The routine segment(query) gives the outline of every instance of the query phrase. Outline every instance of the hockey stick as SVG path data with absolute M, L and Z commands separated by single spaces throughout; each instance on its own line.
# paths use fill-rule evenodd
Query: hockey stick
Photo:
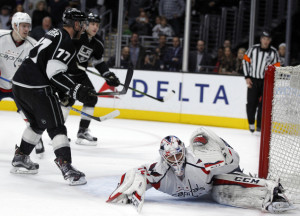
M 11 81 L 7 79 L 0 76 L 0 80 L 1 79 L 10 83 L 11 83 Z
M 120 111 L 119 110 L 115 110 L 111 112 L 106 115 L 100 117 L 96 117 L 88 114 L 75 108 L 71 107 L 70 108 L 70 109 L 83 115 L 87 117 L 95 120 L 100 122 L 111 119 L 119 115 L 120 115 Z
M 171 90 L 171 92 L 169 92 L 166 96 L 162 98 L 158 98 L 145 93 L 134 88 L 130 87 L 127 87 L 131 90 L 139 93 L 143 95 L 151 98 L 158 101 L 163 102 L 167 101 L 168 100 L 175 94 L 175 90 Z M 103 78 L 101 75 L 95 72 L 78 65 L 78 68 L 82 70 L 84 70 L 88 72 L 97 76 L 99 76 Z M 122 83 L 119 85 L 123 85 Z
M 96 117 L 88 114 L 75 108 L 71 107 L 70 108 L 70 109 L 83 115 L 87 117 L 95 120 L 100 122 L 103 121 L 114 118 L 115 117 L 119 115 L 120 115 L 120 111 L 118 110 L 116 110 L 101 117 Z M 12 83 L 11 82 L 11 81 L 0 76 L 0 79 L 4 80 L 4 81 Z
M 120 83 L 121 86 L 123 86 L 123 89 L 121 91 L 117 92 L 102 92 L 94 94 L 94 95 L 98 96 L 111 95 L 121 95 L 126 94 L 128 89 L 133 76 L 133 72 L 134 72 L 131 66 L 130 68 L 128 68 L 125 80 L 125 82 L 124 84 Z M 101 76 L 101 75 L 94 72 L 90 71 L 87 68 L 86 70 L 90 72 L 103 78 L 105 78 Z M 85 69 L 84 67 L 77 65 L 79 69 L 84 70 L 85 72 Z

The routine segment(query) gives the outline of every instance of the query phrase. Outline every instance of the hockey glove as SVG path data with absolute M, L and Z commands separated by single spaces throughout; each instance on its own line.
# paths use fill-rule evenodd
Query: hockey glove
M 120 81 L 119 80 L 113 72 L 108 71 L 106 72 L 102 75 L 106 81 L 107 84 L 111 86 L 115 86 L 116 87 L 120 85 Z
M 74 99 L 68 95 L 65 94 L 61 92 L 58 93 L 58 95 L 62 106 L 63 105 L 65 107 L 73 106 L 75 102 L 75 99 Z
M 73 98 L 78 100 L 83 103 L 87 103 L 96 99 L 94 98 L 98 96 L 94 95 L 96 94 L 95 90 L 92 88 L 84 86 L 80 84 L 76 84 L 74 88 L 70 91 L 70 94 Z

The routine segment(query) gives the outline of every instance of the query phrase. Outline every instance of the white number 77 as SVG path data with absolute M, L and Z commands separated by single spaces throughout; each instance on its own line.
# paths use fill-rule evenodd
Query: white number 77
M 66 57 L 62 60 L 65 61 L 69 58 L 71 54 L 67 51 L 63 49 L 59 48 L 58 51 L 59 52 L 57 56 L 55 57 L 60 58 L 64 52 L 66 55 Z

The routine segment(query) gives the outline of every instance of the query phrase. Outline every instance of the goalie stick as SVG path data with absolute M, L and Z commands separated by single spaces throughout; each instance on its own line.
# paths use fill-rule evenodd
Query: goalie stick
M 111 119 L 119 115 L 120 115 L 120 111 L 118 110 L 114 110 L 116 111 L 111 112 L 106 115 L 99 117 L 93 116 L 86 113 L 75 108 L 71 107 L 70 108 L 70 109 L 83 115 L 87 117 L 95 120 L 100 122 Z M 11 81 L 0 76 L 0 79 L 4 80 L 4 81 L 12 83 L 11 82 Z
M 83 115 L 87 117 L 95 120 L 100 122 L 114 118 L 120 115 L 120 111 L 119 110 L 115 110 L 103 116 L 99 117 L 93 116 L 86 113 L 75 108 L 71 107 L 70 108 L 70 109 Z
M 173 96 L 174 96 L 175 92 L 175 90 L 171 90 L 171 92 L 170 92 L 165 96 L 163 98 L 159 98 L 155 97 L 143 92 L 131 87 L 129 87 L 127 88 L 133 91 L 137 92 L 143 95 L 158 101 L 163 102 L 167 101 L 168 100 Z M 85 68 L 79 65 L 78 64 L 78 68 L 82 70 L 86 71 L 97 76 L 99 76 L 103 78 L 105 78 L 101 76 L 101 75 L 95 72 Z M 125 84 L 120 83 L 120 85 L 124 86 Z M 104 93 L 103 91 L 103 93 L 99 93 L 99 94 L 104 95 Z M 110 94 L 105 94 L 106 95 L 112 95 Z

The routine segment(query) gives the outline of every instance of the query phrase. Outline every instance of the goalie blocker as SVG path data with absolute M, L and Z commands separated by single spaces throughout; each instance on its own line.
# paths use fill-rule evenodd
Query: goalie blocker
M 133 204 L 139 213 L 144 203 L 144 195 L 146 190 L 152 187 L 160 191 L 173 196 L 185 198 L 189 197 L 194 198 L 200 197 L 207 194 L 211 194 L 214 200 L 220 204 L 222 204 L 245 208 L 254 208 L 259 209 L 265 212 L 275 213 L 279 213 L 294 209 L 294 207 L 285 196 L 283 188 L 280 183 L 270 180 L 255 178 L 243 174 L 239 168 L 239 159 L 238 155 L 226 142 L 211 131 L 203 127 L 196 130 L 192 135 L 190 141 L 190 146 L 186 148 L 181 140 L 174 136 L 168 136 L 163 139 L 160 145 L 160 152 L 161 156 L 155 163 L 149 164 L 130 170 L 122 176 L 121 180 L 116 189 L 110 196 L 107 201 L 112 203 Z

